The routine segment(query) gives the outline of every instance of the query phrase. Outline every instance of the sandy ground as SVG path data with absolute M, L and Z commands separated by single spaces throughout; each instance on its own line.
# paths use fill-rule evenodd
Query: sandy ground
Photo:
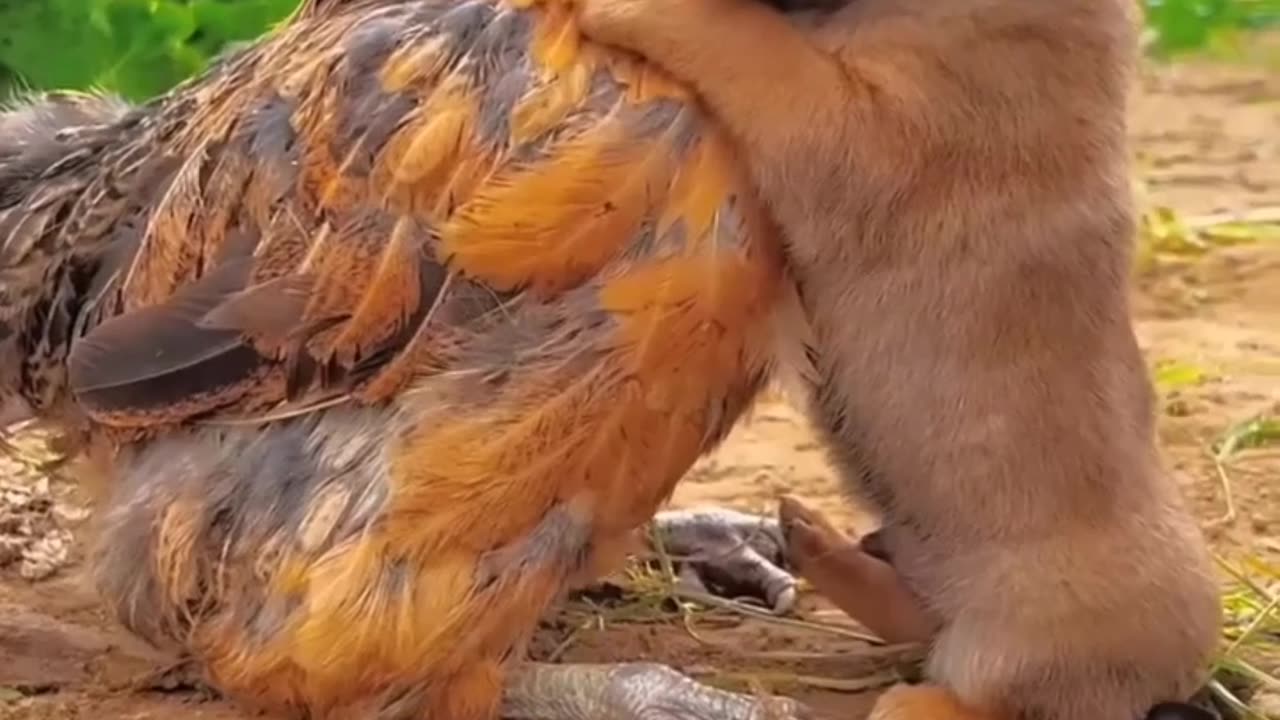
M 1202 257 L 1164 258 L 1140 278 L 1135 307 L 1141 338 L 1152 365 L 1162 367 L 1160 434 L 1166 456 L 1217 550 L 1232 558 L 1247 552 L 1275 563 L 1280 556 L 1280 450 L 1243 452 L 1227 466 L 1237 516 L 1219 523 L 1227 510 L 1226 493 L 1208 449 L 1227 429 L 1259 413 L 1280 411 L 1280 238 L 1214 249 Z M 83 586 L 74 530 L 86 513 L 72 486 L 45 480 L 33 470 L 12 465 L 0 478 L 0 719 L 228 719 L 243 718 L 234 708 L 184 687 L 135 691 L 129 681 L 167 662 L 111 626 Z M 1169 206 L 1196 222 L 1209 214 L 1280 207 L 1280 72 L 1188 62 L 1148 70 L 1134 113 L 1134 141 L 1143 166 L 1148 202 Z M 667 662 L 708 680 L 733 685 L 749 674 L 775 689 L 803 697 L 838 718 L 861 718 L 876 689 L 893 678 L 895 657 L 826 629 L 800 628 L 713 614 L 696 615 L 688 628 L 670 614 L 622 620 L 611 614 L 578 611 L 563 614 L 542 636 L 539 650 L 567 660 L 651 659 Z M 776 496 L 784 491 L 800 494 L 856 529 L 870 524 L 841 498 L 821 449 L 801 416 L 780 399 L 765 402 L 718 453 L 698 464 L 679 490 L 676 505 L 723 504 L 772 513 Z M 816 598 L 804 602 L 809 620 L 836 621 Z

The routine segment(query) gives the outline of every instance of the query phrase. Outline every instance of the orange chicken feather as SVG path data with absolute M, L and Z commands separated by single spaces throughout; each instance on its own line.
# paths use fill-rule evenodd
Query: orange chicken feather
M 216 687 L 249 705 L 299 718 L 483 720 L 497 716 L 639 718 L 650 704 L 679 719 L 763 718 L 769 703 L 707 688 L 657 665 L 525 667 L 522 646 L 551 602 L 616 562 L 697 457 L 717 444 L 759 391 L 774 361 L 772 340 L 785 273 L 774 232 L 726 141 L 682 87 L 634 57 L 584 43 L 561 0 L 524 7 L 498 0 L 313 0 L 279 30 L 148 105 L 131 108 L 94 96 L 59 95 L 0 117 L 0 385 L 6 420 L 30 415 L 78 432 L 106 477 L 92 572 L 101 594 L 128 629 L 193 655 Z

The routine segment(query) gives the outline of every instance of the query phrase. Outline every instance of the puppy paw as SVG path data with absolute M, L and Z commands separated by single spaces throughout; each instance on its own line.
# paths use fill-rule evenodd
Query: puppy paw
M 889 689 L 878 699 L 867 720 L 1008 720 L 967 707 L 949 691 L 939 686 L 899 684 Z

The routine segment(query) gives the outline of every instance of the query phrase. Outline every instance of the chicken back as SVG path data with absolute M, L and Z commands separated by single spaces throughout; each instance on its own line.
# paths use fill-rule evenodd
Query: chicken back
M 73 116 L 58 132 L 13 134 L 0 149 L 0 377 L 5 407 L 81 429 L 102 458 L 107 481 L 92 564 L 96 586 L 126 626 L 153 642 L 175 645 L 197 659 L 218 688 L 252 705 L 306 717 L 483 719 L 497 713 L 504 675 L 551 601 L 621 558 L 633 530 L 650 519 L 697 456 L 718 443 L 770 373 L 776 300 L 784 279 L 775 230 L 752 195 L 728 143 L 682 87 L 631 56 L 583 43 L 560 0 L 522 7 L 496 0 L 349 0 L 310 3 L 276 32 L 149 104 L 127 109 L 92 98 L 62 98 L 63 108 L 89 107 L 96 122 Z

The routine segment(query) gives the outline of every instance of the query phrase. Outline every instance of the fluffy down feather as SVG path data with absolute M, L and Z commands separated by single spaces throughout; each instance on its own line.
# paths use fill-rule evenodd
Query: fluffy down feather
M 697 456 L 719 442 L 770 371 L 774 308 L 783 280 L 774 231 L 745 182 L 729 145 L 683 89 L 635 58 L 583 43 L 562 0 L 521 7 L 496 0 L 334 0 L 312 3 L 277 32 L 147 106 L 108 114 L 0 157 L 0 365 L 5 395 L 41 416 L 84 428 L 105 454 L 110 483 L 94 570 L 104 596 L 128 626 L 154 641 L 175 643 L 198 657 L 220 688 L 258 705 L 320 717 L 488 718 L 495 712 L 502 675 L 550 601 L 619 556 L 631 531 L 650 518 Z

